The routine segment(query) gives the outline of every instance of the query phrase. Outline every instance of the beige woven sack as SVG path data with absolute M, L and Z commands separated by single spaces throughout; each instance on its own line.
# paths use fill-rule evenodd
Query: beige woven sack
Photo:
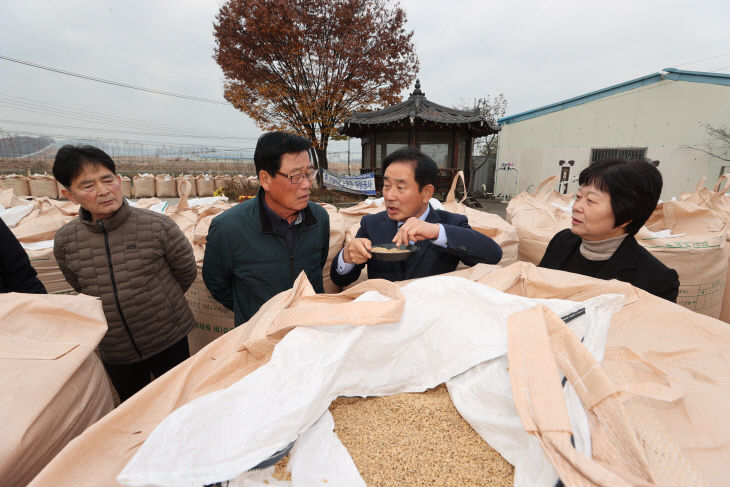
M 190 183 L 190 187 L 188 197 L 197 197 L 197 191 L 196 178 L 192 175 L 186 175 L 182 174 L 176 178 L 176 191 L 177 195 L 182 195 L 181 185 L 183 181 L 187 181 Z
M 215 189 L 214 183 L 214 179 L 210 174 L 206 174 L 196 176 L 196 191 L 199 197 L 208 197 L 213 196 Z
M 687 308 L 715 318 L 719 318 L 723 303 L 730 248 L 726 245 L 727 233 L 727 225 L 710 210 L 690 203 L 668 201 L 659 204 L 642 229 L 636 235 L 637 241 L 668 267 L 675 269 L 679 275 L 680 287 L 677 302 Z M 649 233 L 670 230 L 672 237 L 658 237 Z
M 683 193 L 680 199 L 685 202 L 690 202 L 708 208 L 730 228 L 730 198 L 727 194 L 730 189 L 730 174 L 724 174 L 718 180 L 712 192 L 704 187 L 705 177 L 702 178 L 693 193 Z M 725 291 L 722 300 L 722 307 L 720 319 L 730 324 L 730 281 L 730 280 L 730 260 L 725 281 Z M 727 238 L 730 240 L 730 231 Z
M 132 177 L 133 185 L 134 197 L 138 199 L 140 198 L 153 197 L 155 196 L 155 177 L 150 174 L 139 174 Z
M 58 199 L 58 188 L 56 180 L 52 176 L 45 174 L 44 175 L 36 174 L 30 177 L 28 181 L 30 189 L 30 194 L 35 197 L 47 197 L 53 199 Z
M 554 206 L 553 203 L 565 206 L 570 202 L 565 200 L 565 195 L 561 195 L 553 190 L 552 185 L 558 180 L 556 176 L 544 180 L 532 194 L 525 192 L 519 194 L 510 200 L 506 212 L 506 220 L 516 229 L 519 239 L 518 260 L 538 264 L 542 258 L 549 242 L 558 232 L 571 226 L 571 215 Z
M 61 202 L 47 198 L 38 198 L 35 202 L 33 211 L 22 219 L 12 230 L 17 239 L 21 242 L 35 242 L 53 239 L 57 230 L 78 215 L 79 206 L 68 201 Z
M 107 375 L 94 350 L 108 329 L 100 300 L 89 296 L 63 296 L 10 293 L 0 295 L 0 356 L 4 372 L 0 375 L 0 386 L 4 392 L 0 406 L 2 447 L 0 451 L 0 478 L 4 486 L 26 486 L 42 468 L 71 441 L 113 408 L 113 400 Z
M 225 187 L 230 185 L 233 181 L 233 177 L 229 175 L 223 175 L 219 176 L 215 176 L 214 179 L 214 190 L 217 190 Z
M 258 178 L 255 176 L 248 176 L 248 185 L 250 189 L 257 192 L 260 185 Z
M 30 263 L 37 273 L 37 277 L 42 283 L 49 294 L 75 294 L 74 290 L 66 280 L 56 261 L 52 247 L 43 249 L 33 250 L 25 249 L 29 259 Z
M 22 199 L 17 196 L 13 188 L 8 188 L 0 190 L 0 205 L 6 208 L 9 208 L 21 205 L 26 205 L 30 203 L 26 200 Z
M 126 198 L 132 198 L 132 186 L 130 178 L 126 176 L 121 176 L 121 185 L 122 195 Z
M 445 210 L 466 216 L 469 224 L 473 229 L 489 237 L 502 247 L 503 256 L 499 264 L 505 266 L 516 262 L 518 258 L 519 237 L 516 229 L 499 216 L 467 207 L 463 202 L 467 197 L 467 193 L 463 171 L 458 171 L 452 182 L 450 190 L 443 205 Z M 455 189 L 459 179 L 461 179 L 463 190 L 463 198 L 457 203 L 455 199 Z
M 620 281 L 607 281 L 550 269 L 537 268 L 530 264 L 519 263 L 503 268 L 481 264 L 467 270 L 454 273 L 512 294 L 523 296 L 583 301 L 600 294 L 624 294 L 626 304 L 612 319 L 603 366 L 612 382 L 627 392 L 631 390 L 652 391 L 649 401 L 635 395 L 642 408 L 647 408 L 651 415 L 644 415 L 644 435 L 656 434 L 660 440 L 651 439 L 653 445 L 663 442 L 661 427 L 678 446 L 683 456 L 696 468 L 710 485 L 725 485 L 727 478 L 726 464 L 730 463 L 730 423 L 727 413 L 727 399 L 730 395 L 730 374 L 726 365 L 730 362 L 730 327 L 718 320 L 696 313 Z M 658 393 L 669 386 L 683 394 L 680 400 Z M 627 359 L 625 349 L 644 360 Z M 672 469 L 667 468 L 667 474 L 671 475 Z M 631 372 L 630 376 L 625 373 L 626 368 Z M 626 384 L 629 377 L 632 384 Z
M 0 183 L 4 189 L 13 189 L 15 195 L 20 197 L 25 196 L 30 196 L 30 188 L 28 178 L 20 175 L 12 174 L 0 177 Z
M 60 182 L 56 181 L 57 191 L 57 199 L 62 200 L 66 200 L 67 198 L 63 195 L 62 191 L 66 189 Z
M 551 311 L 542 305 L 510 316 L 508 322 L 508 346 L 509 372 L 515 404 L 526 431 L 537 437 L 545 453 L 565 485 L 625 486 L 634 485 L 654 485 L 671 486 L 704 485 L 700 473 L 682 454 L 678 446 L 650 411 L 633 395 L 622 392 L 572 331 Z M 592 458 L 581 455 L 571 444 L 572 431 L 558 369 L 562 371 L 578 393 L 589 420 L 591 431 Z M 641 391 L 650 397 L 665 398 L 671 403 L 682 396 L 670 387 L 650 388 L 643 384 L 634 384 L 633 391 Z M 624 348 L 624 356 L 632 360 L 640 358 Z
M 302 272 L 291 289 L 283 292 L 270 299 L 244 326 L 239 326 L 150 384 L 85 431 L 77 440 L 70 444 L 31 482 L 31 486 L 77 487 L 107 485 L 118 485 L 115 478 L 133 456 L 155 427 L 168 415 L 183 405 L 201 396 L 230 386 L 268 361 L 276 344 L 295 326 L 326 326 L 330 323 L 360 325 L 373 325 L 398 322 L 406 301 L 396 284 L 381 280 L 374 280 L 336 295 L 316 294 Z M 355 302 L 358 297 L 368 291 L 376 291 L 391 299 L 384 302 Z M 221 411 L 211 411 L 210 415 L 219 415 Z
M 379 212 L 385 209 L 383 205 L 378 205 L 372 200 L 364 200 L 357 204 L 349 207 L 339 209 L 338 213 L 342 216 L 345 229 L 350 229 L 353 224 L 359 225 L 362 216 Z M 349 243 L 348 239 L 345 243 Z
M 188 335 L 190 353 L 195 354 L 205 346 L 225 333 L 232 330 L 234 325 L 234 314 L 213 298 L 208 291 L 202 278 L 202 266 L 208 230 L 213 218 L 227 209 L 231 208 L 230 204 L 223 202 L 217 202 L 212 205 L 190 207 L 187 200 L 193 180 L 184 180 L 180 184 L 181 193 L 180 200 L 176 206 L 170 207 L 166 210 L 166 214 L 176 222 L 192 245 L 196 260 L 198 264 L 198 273 L 196 279 L 186 293 L 186 298 L 195 318 L 196 326 Z
M 329 217 L 330 234 L 329 237 L 329 247 L 327 261 L 323 269 L 323 284 L 325 293 L 337 293 L 341 291 L 341 287 L 336 285 L 331 281 L 330 274 L 330 269 L 333 263 L 336 265 L 335 261 L 340 251 L 343 247 L 345 235 L 344 218 L 338 212 L 337 208 L 331 204 L 323 203 L 319 204 L 326 209 Z
M 177 188 L 176 184 L 175 179 L 168 174 L 161 174 L 155 176 L 155 196 L 159 198 L 172 197 L 177 197 Z

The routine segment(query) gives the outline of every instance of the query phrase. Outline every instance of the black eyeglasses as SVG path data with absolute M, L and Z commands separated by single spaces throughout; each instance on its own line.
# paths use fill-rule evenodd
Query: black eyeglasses
M 291 184 L 298 185 L 302 183 L 306 179 L 310 182 L 314 180 L 318 172 L 318 169 L 311 169 L 303 173 L 291 174 L 293 175 L 282 173 L 284 172 L 277 171 L 277 174 L 287 177 L 290 181 Z

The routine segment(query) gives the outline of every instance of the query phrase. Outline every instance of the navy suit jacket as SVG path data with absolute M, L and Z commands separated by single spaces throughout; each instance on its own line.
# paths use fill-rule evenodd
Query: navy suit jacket
M 447 248 L 434 245 L 431 240 L 420 241 L 415 244 L 419 249 L 414 255 L 404 261 L 388 262 L 372 259 L 367 262 L 368 278 L 380 278 L 392 281 L 398 281 L 440 274 L 455 270 L 460 261 L 470 266 L 479 263 L 497 264 L 502 256 L 502 248 L 490 238 L 472 229 L 468 224 L 465 216 L 441 210 L 434 210 L 431 206 L 426 221 L 430 223 L 442 224 L 446 234 Z M 363 216 L 355 238 L 368 238 L 373 245 L 391 243 L 397 231 L 397 221 L 390 219 L 387 215 L 387 211 Z M 344 275 L 337 273 L 337 259 L 332 264 L 330 272 L 333 283 L 340 286 L 345 286 L 357 280 L 365 264 L 356 265 L 350 272 Z
M 665 265 L 644 248 L 640 246 L 633 235 L 628 235 L 609 259 L 604 264 L 596 277 L 602 279 L 615 279 L 629 283 L 652 294 L 676 303 L 680 284 L 677 272 Z M 582 238 L 572 233 L 570 229 L 565 229 L 555 235 L 550 242 L 542 259 L 538 266 L 553 269 L 561 270 L 568 259 L 578 248 Z

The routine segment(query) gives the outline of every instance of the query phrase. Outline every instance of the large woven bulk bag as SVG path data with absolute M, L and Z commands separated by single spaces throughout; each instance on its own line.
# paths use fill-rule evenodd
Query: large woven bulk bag
M 177 205 L 168 208 L 165 212 L 180 228 L 192 246 L 198 266 L 198 273 L 196 279 L 186 293 L 186 298 L 195 319 L 196 326 L 188 335 L 190 353 L 195 354 L 206 345 L 234 328 L 234 314 L 213 298 L 208 291 L 202 278 L 202 267 L 208 229 L 213 218 L 232 206 L 228 203 L 220 201 L 207 205 L 191 207 L 187 199 L 194 180 L 183 180 L 180 185 L 181 191 L 180 200 Z
M 58 199 L 58 188 L 56 180 L 52 176 L 45 174 L 34 174 L 29 179 L 30 194 L 35 197 L 46 197 L 54 199 Z
M 637 241 L 668 267 L 675 269 L 679 275 L 680 287 L 677 303 L 699 313 L 716 318 L 720 316 L 726 284 L 729 248 L 726 244 L 727 225 L 710 210 L 690 203 L 668 201 L 659 204 L 642 229 L 636 235 Z
M 473 229 L 489 237 L 502 247 L 503 256 L 498 265 L 506 266 L 513 263 L 518 260 L 518 255 L 519 237 L 516 229 L 499 216 L 467 207 L 463 202 L 467 197 L 466 186 L 464 180 L 464 176 L 462 171 L 458 171 L 457 175 L 455 176 L 445 202 L 443 204 L 444 209 L 448 211 L 466 216 L 469 224 Z M 462 182 L 464 196 L 458 203 L 455 198 L 455 189 L 459 178 Z
M 13 189 L 15 195 L 20 197 L 25 196 L 31 196 L 30 190 L 29 181 L 27 177 L 21 175 L 11 174 L 4 176 L 0 177 L 0 184 L 3 188 L 8 189 Z
M 345 228 L 348 229 L 354 224 L 359 224 L 362 216 L 382 211 L 385 209 L 382 203 L 382 199 L 367 199 L 352 206 L 338 209 L 338 213 L 342 215 Z
M 260 186 L 258 178 L 255 176 L 248 176 L 248 184 L 250 189 L 254 191 L 258 191 L 259 186 Z
M 543 256 L 548 244 L 555 234 L 562 230 L 571 226 L 571 214 L 567 207 L 569 200 L 566 195 L 561 195 L 552 189 L 552 183 L 556 181 L 557 177 L 551 177 L 542 182 L 532 194 L 525 192 L 519 194 L 510 200 L 506 212 L 506 220 L 515 228 L 519 238 L 518 255 L 518 260 L 538 264 Z
M 40 280 L 49 294 L 75 294 L 74 290 L 66 280 L 56 261 L 53 251 L 53 246 L 52 241 L 48 241 L 46 247 L 42 248 L 26 243 L 21 242 L 27 253 L 32 267 L 36 270 L 38 279 Z
M 233 177 L 229 175 L 222 175 L 218 176 L 214 176 L 214 190 L 222 189 L 223 188 L 230 185 L 232 183 Z
M 323 283 L 325 293 L 337 293 L 341 291 L 341 288 L 332 282 L 330 276 L 330 269 L 333 264 L 336 265 L 335 260 L 343 246 L 345 234 L 344 219 L 338 212 L 337 208 L 331 204 L 323 203 L 319 204 L 326 209 L 329 217 L 330 234 L 329 239 L 329 247 L 327 261 L 323 269 Z
M 197 196 L 197 192 L 196 181 L 195 177 L 192 175 L 186 175 L 182 174 L 176 178 L 176 190 L 178 195 L 182 195 L 181 187 L 182 181 L 188 181 L 191 185 L 189 191 L 189 197 L 193 197 Z
M 27 242 L 39 242 L 53 239 L 57 230 L 66 223 L 77 216 L 79 206 L 69 202 L 61 202 L 47 198 L 40 198 L 35 201 L 33 211 L 22 219 L 12 230 L 17 239 L 22 243 Z
M 98 420 L 112 410 L 114 406 L 109 380 L 95 349 L 108 330 L 100 299 L 90 296 L 60 296 L 11 293 L 0 295 L 0 353 L 4 373 L 0 377 L 0 386 L 4 392 L 0 406 L 0 414 L 5 419 L 2 429 L 2 448 L 0 452 L 0 477 L 4 486 L 27 485 L 65 446 Z
M 65 200 L 66 198 L 61 191 L 66 189 L 60 182 L 56 181 L 57 191 L 57 199 L 61 200 Z
M 716 320 L 687 310 L 620 281 L 608 281 L 517 263 L 505 268 L 481 264 L 462 272 L 462 276 L 511 295 L 578 301 L 604 294 L 624 295 L 624 306 L 611 317 L 604 360 L 573 354 L 550 354 L 543 340 L 572 340 L 580 351 L 575 335 L 544 327 L 540 358 L 554 355 L 556 360 L 586 358 L 576 365 L 590 364 L 612 382 L 592 380 L 591 373 L 581 377 L 583 403 L 578 403 L 594 422 L 589 426 L 604 440 L 595 446 L 596 455 L 572 454 L 573 464 L 567 466 L 554 456 L 556 446 L 569 453 L 571 447 L 570 434 L 554 428 L 552 406 L 565 402 L 559 374 L 549 383 L 539 375 L 524 388 L 513 391 L 494 388 L 496 380 L 480 380 L 473 389 L 451 387 L 491 363 L 484 362 L 448 382 L 450 400 L 475 398 L 470 409 L 482 414 L 486 408 L 501 408 L 517 420 L 507 422 L 503 414 L 491 416 L 491 428 L 473 428 L 481 438 L 508 458 L 527 454 L 515 441 L 501 447 L 491 440 L 499 432 L 519 434 L 507 438 L 523 439 L 557 463 L 569 486 L 574 475 L 589 474 L 603 467 L 621 475 L 633 471 L 624 463 L 615 461 L 636 450 L 640 456 L 634 465 L 645 466 L 646 455 L 655 481 L 628 483 L 642 485 L 723 485 L 726 480 L 730 424 L 727 420 L 727 397 L 730 390 L 730 328 Z M 90 486 L 114 484 L 118 475 L 146 443 L 169 437 L 152 433 L 174 410 L 186 415 L 191 402 L 213 392 L 216 397 L 255 371 L 266 373 L 262 366 L 287 345 L 277 345 L 289 333 L 302 334 L 314 327 L 333 324 L 358 324 L 351 321 L 362 316 L 364 328 L 393 327 L 399 315 L 374 318 L 360 307 L 364 291 L 378 291 L 384 298 L 377 300 L 379 311 L 392 310 L 397 299 L 381 281 L 368 283 L 371 287 L 331 296 L 316 295 L 297 286 L 270 300 L 246 327 L 239 327 L 161 377 L 84 432 L 53 459 L 30 486 Z M 216 422 L 224 428 L 212 430 L 230 432 L 226 427 L 248 420 L 244 417 L 219 414 L 220 408 L 196 409 L 209 427 L 195 430 L 203 434 Z M 520 422 L 513 395 L 539 394 L 537 405 L 523 419 L 534 418 L 535 429 Z M 393 413 L 375 426 L 360 420 L 361 433 L 343 431 L 351 437 L 366 436 L 377 439 L 373 429 L 392 436 Z M 389 437 L 391 445 L 403 442 L 397 453 L 411 454 L 427 465 L 433 452 L 415 449 L 409 440 Z M 374 440 L 371 445 L 373 462 L 398 469 L 397 460 L 383 454 L 381 445 Z M 323 468 L 321 443 L 305 445 L 304 436 L 300 436 L 291 457 L 311 447 Z M 562 393 L 551 405 L 542 401 L 541 383 Z M 515 363 L 515 374 L 535 364 L 528 349 L 520 363 Z M 593 415 L 606 410 L 604 404 L 629 403 L 628 418 L 619 407 L 605 415 Z M 640 443 L 618 441 L 628 425 Z M 276 380 L 266 384 L 269 395 L 290 392 L 292 385 L 274 390 Z M 455 467 L 452 477 L 435 485 L 468 485 L 458 482 L 459 469 Z M 471 440 L 458 434 L 444 435 L 443 442 L 463 443 Z M 433 296 L 447 310 L 454 310 L 448 294 Z M 473 418 L 461 410 L 443 416 L 463 418 L 473 425 Z M 213 441 L 233 442 L 237 436 L 212 434 Z M 397 485 L 425 485 L 421 478 L 411 478 Z M 475 457 L 456 457 L 464 469 Z M 339 339 L 348 327 L 339 327 L 330 334 Z M 530 348 L 533 340 L 517 340 L 511 342 Z M 337 402 L 367 402 L 371 400 L 352 397 Z M 533 485 L 525 476 L 519 484 L 516 470 L 515 485 Z M 390 411 L 398 411 L 404 403 L 392 401 Z M 564 436 L 561 442 L 549 441 L 557 432 Z M 501 376 L 509 377 L 512 367 L 499 370 Z M 432 403 L 433 393 L 417 395 Z M 201 444 L 187 437 L 187 446 Z M 574 369 L 569 370 L 571 384 L 575 379 Z M 335 416 L 335 425 L 348 425 Z M 539 322 L 530 316 L 523 324 Z M 429 350 L 438 351 L 439 345 L 436 341 Z M 336 427 L 335 434 L 341 437 L 343 428 Z M 246 448 L 247 438 L 235 448 Z M 588 347 L 597 340 L 585 340 L 584 345 Z M 450 359 L 460 359 L 464 354 L 455 354 Z M 625 485 L 621 483 L 604 483 L 598 485 Z M 271 324 L 259 328 L 265 319 Z M 521 359 L 508 353 L 507 358 Z
M 206 197 L 213 196 L 215 189 L 214 182 L 214 178 L 209 174 L 198 175 L 195 179 L 196 183 L 196 191 L 198 196 L 202 197 Z
M 727 191 L 730 190 L 730 174 L 725 174 L 719 180 L 712 195 L 706 200 L 705 205 L 724 221 L 730 230 L 730 196 Z M 726 283 L 720 319 L 730 324 L 730 259 L 728 262 L 728 271 L 726 277 Z M 730 245 L 730 231 L 729 229 L 727 239 L 728 245 Z M 726 181 L 722 184 L 723 177 Z
M 155 177 L 150 174 L 146 173 L 144 174 L 140 174 L 133 176 L 133 185 L 134 197 L 138 199 L 140 198 L 155 197 Z
M 126 176 L 121 176 L 121 185 L 122 195 L 126 198 L 132 198 L 132 186 L 130 178 Z
M 155 176 L 155 196 L 159 198 L 164 197 L 177 197 L 177 188 L 175 180 L 168 174 L 163 174 Z
M 33 204 L 33 203 L 27 200 L 18 197 L 13 188 L 8 188 L 6 189 L 0 189 L 0 205 L 7 209 L 13 207 L 23 205 L 23 206 Z
M 690 193 L 684 193 L 680 196 L 680 200 L 684 202 L 693 203 L 709 209 L 719 218 L 723 220 L 730 230 L 730 197 L 727 193 L 730 188 L 730 174 L 725 174 L 718 179 L 713 191 L 709 190 L 704 187 L 705 177 L 700 180 L 694 192 Z M 722 307 L 720 319 L 730 324 L 730 284 L 730 260 L 729 262 L 725 282 L 725 289 L 722 301 Z M 730 246 L 730 231 L 726 240 Z

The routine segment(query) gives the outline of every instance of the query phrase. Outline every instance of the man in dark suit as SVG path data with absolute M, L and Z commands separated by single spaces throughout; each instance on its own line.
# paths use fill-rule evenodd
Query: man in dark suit
M 357 280 L 363 267 L 367 262 L 369 278 L 380 278 L 395 281 L 424 277 L 453 271 L 460 261 L 468 265 L 479 263 L 497 264 L 502 256 L 502 250 L 493 240 L 470 227 L 465 216 L 440 210 L 434 210 L 429 203 L 438 181 L 438 168 L 431 158 L 417 150 L 409 147 L 395 151 L 386 157 L 383 163 L 384 173 L 383 196 L 386 210 L 377 214 L 367 215 L 362 218 L 355 238 L 341 251 L 331 267 L 331 279 L 336 285 L 345 286 Z M 403 261 L 389 262 L 372 259 L 371 251 L 374 246 L 390 242 L 400 245 L 418 242 L 418 249 L 412 257 Z

